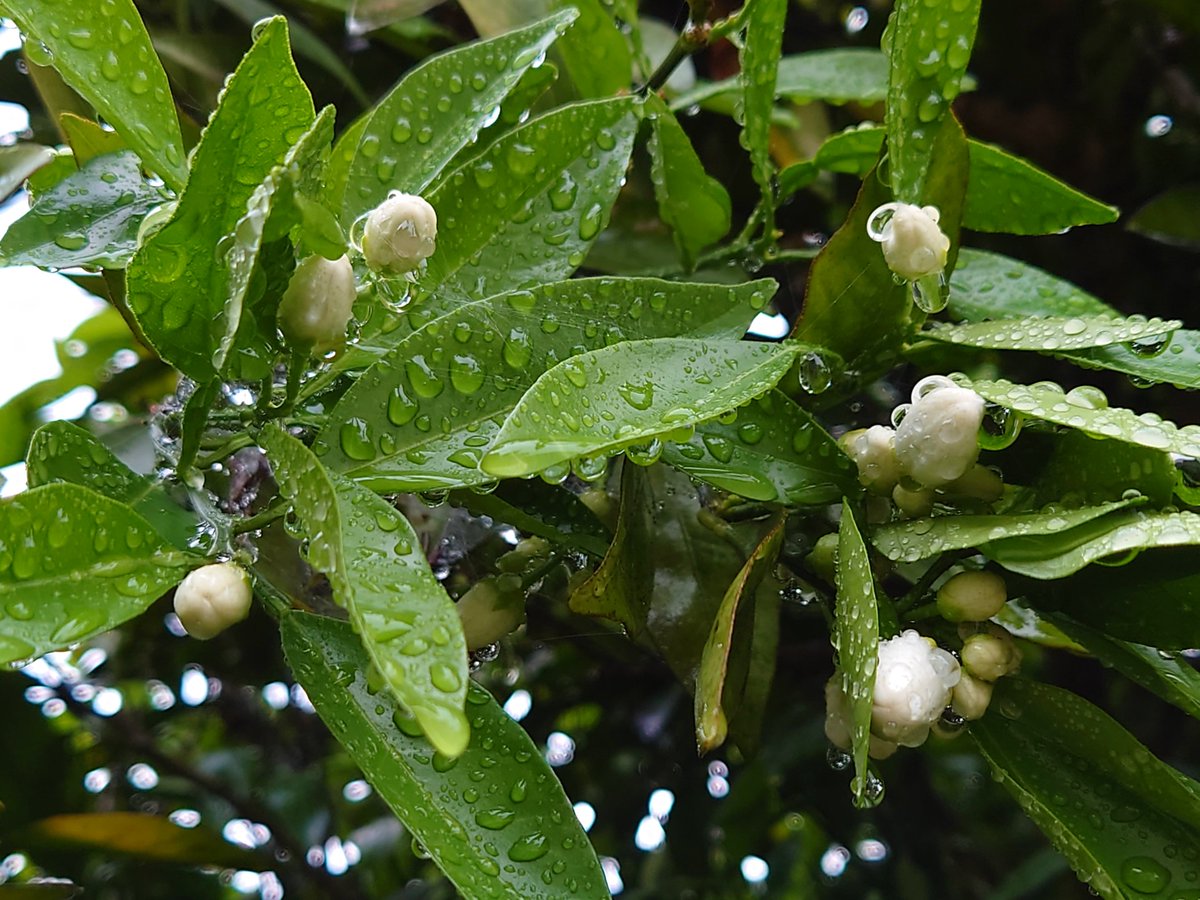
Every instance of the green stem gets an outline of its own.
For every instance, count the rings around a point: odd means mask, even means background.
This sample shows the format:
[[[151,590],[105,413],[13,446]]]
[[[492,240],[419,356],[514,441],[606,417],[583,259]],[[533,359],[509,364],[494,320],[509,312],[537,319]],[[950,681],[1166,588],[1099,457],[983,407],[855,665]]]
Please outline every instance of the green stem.
[[[637,89],[637,93],[644,95],[662,88],[679,65],[688,57],[709,44],[711,39],[712,25],[708,22],[711,6],[711,0],[688,0],[689,10],[689,21],[677,38],[667,55],[642,86]]]
[[[273,376],[269,375],[261,380],[260,389],[256,410],[256,418],[260,419],[264,419],[268,417],[272,408],[274,383]]]
[[[932,618],[939,615],[938,607],[936,602],[931,602],[915,608],[906,613],[904,617],[906,621],[915,621],[923,619]]]
[[[303,376],[306,369],[309,355],[307,351],[296,350],[292,353],[289,363],[285,397],[281,405],[275,408],[272,415],[276,417],[289,416],[295,407],[302,383]]]
[[[558,553],[552,553],[547,561],[541,566],[529,573],[523,576],[521,580],[522,589],[527,591],[534,585],[546,577],[551,571],[562,563],[564,559],[563,555]]]
[[[959,560],[960,554],[947,553],[940,556],[918,579],[907,593],[896,604],[897,612],[902,614],[917,604],[926,594],[933,583],[952,566]]]
[[[233,534],[241,534],[258,530],[282,517],[290,506],[288,502],[280,502],[252,516],[233,520],[231,524],[231,530]]]

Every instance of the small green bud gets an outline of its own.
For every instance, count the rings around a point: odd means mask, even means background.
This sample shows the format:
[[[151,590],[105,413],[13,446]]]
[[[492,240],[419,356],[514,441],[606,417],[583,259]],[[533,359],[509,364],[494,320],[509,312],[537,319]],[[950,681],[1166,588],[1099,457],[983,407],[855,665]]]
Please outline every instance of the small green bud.
[[[945,485],[942,489],[946,494],[978,499],[989,503],[998,500],[1003,494],[1003,482],[1001,477],[992,469],[977,463],[962,476],[956,480]]]
[[[840,537],[835,533],[829,533],[818,539],[812,550],[807,556],[806,561],[813,572],[829,584],[836,584],[837,551]]]
[[[519,576],[512,574],[485,577],[471,587],[457,602],[457,609],[461,620],[468,649],[473,650],[492,644],[518,627],[525,619],[525,596]]]
[[[540,537],[530,537],[522,540],[510,551],[499,557],[496,562],[497,568],[503,573],[521,574],[537,565],[545,562],[549,555],[549,543]]]
[[[1020,662],[1020,652],[1010,634],[1002,628],[974,634],[967,638],[961,652],[962,666],[970,675],[987,682],[992,682],[1017,670]]]
[[[963,672],[960,680],[953,689],[951,706],[955,713],[968,720],[977,720],[983,716],[991,700],[993,689],[993,683],[978,678],[967,672]]]
[[[942,585],[937,594],[937,607],[940,615],[949,622],[984,621],[997,614],[1007,601],[1005,580],[999,575],[989,571],[969,571],[954,575]]]
[[[932,509],[934,498],[934,493],[931,489],[909,490],[903,484],[898,484],[893,490],[892,497],[895,504],[904,516],[908,518],[919,518],[928,516]]]

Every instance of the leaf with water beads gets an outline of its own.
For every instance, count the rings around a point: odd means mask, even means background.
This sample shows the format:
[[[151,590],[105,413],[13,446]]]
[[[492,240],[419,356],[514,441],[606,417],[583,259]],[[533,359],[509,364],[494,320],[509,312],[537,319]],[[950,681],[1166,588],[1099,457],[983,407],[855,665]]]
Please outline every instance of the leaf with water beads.
[[[40,65],[50,65],[119,133],[150,168],[157,172],[172,189],[179,191],[187,180],[182,138],[167,78],[133,0],[97,0],[71,6],[69,17],[55,0],[25,0],[6,4],[8,13],[29,39],[26,44],[31,60]]]
[[[775,200],[772,179],[775,169],[769,146],[772,114],[782,45],[782,38],[789,5],[788,0],[756,0],[747,4],[740,16],[745,28],[745,38],[739,48],[741,67],[741,91],[737,101],[735,117],[742,126],[739,142],[749,151],[753,177],[760,190],[766,223],[771,226]]]
[[[506,714],[487,691],[472,681],[467,688],[466,709],[471,724],[471,741],[456,760],[436,752],[404,709],[370,680],[371,659],[347,623],[291,611],[281,622],[284,652],[298,682],[303,686],[323,721],[399,819],[465,897],[486,897],[498,900],[556,900],[568,896],[586,900],[605,900],[609,896],[596,855],[555,775],[522,727]]]
[[[1169,334],[1182,326],[1182,321],[1132,316],[1124,319],[1107,316],[1073,317],[1026,317],[965,324],[932,323],[919,336],[951,344],[985,349],[1026,350],[1054,352],[1107,346],[1113,343],[1153,339],[1169,340]]]
[[[139,615],[203,559],[172,549],[142,516],[126,505],[80,485],[55,483],[29,490],[0,503],[0,612],[0,663],[30,658],[88,639]]]
[[[1081,698],[1057,687],[1008,677],[997,683],[989,714],[971,725],[971,733],[996,777],[1072,864],[1079,878],[1102,897],[1118,900],[1132,896],[1159,895],[1169,887],[1193,883],[1200,874],[1200,792],[1198,784],[1160,761],[1110,717]]]
[[[326,471],[310,450],[278,428],[269,428],[259,438],[270,459],[282,494],[291,502],[309,540],[308,561],[330,579],[335,599],[346,608],[364,647],[394,696],[414,715],[421,729],[440,752],[452,758],[462,753],[469,740],[469,724],[463,711],[468,679],[466,644],[456,607],[432,573],[417,536],[403,514],[386,501],[366,489]]]
[[[954,380],[976,392],[986,400],[1008,408],[1015,413],[1081,431],[1099,437],[1123,441],[1152,449],[1168,451],[1195,458],[1200,456],[1200,425],[1178,426],[1151,413],[1139,414],[1125,408],[1098,406],[1090,394],[1085,395],[1075,391],[1065,392],[1060,385],[1050,382],[1027,385],[1015,384],[1006,380],[972,382],[958,374]]]
[[[1144,502],[1144,498],[1136,498],[1075,509],[1048,508],[1043,512],[999,515],[953,515],[896,522],[878,527],[871,532],[871,539],[876,548],[893,561],[913,562],[949,551],[967,549],[1007,538],[1058,534],[1137,503]]]
[[[163,193],[144,179],[137,157],[129,150],[96,158],[39,196],[30,210],[10,226],[0,241],[0,264],[66,268],[83,265],[96,265],[108,268],[123,268],[135,249],[140,222],[147,213],[166,199]]]
[[[775,390],[727,415],[699,424],[690,440],[667,442],[662,460],[697,479],[752,500],[781,502],[796,506],[823,506],[860,491],[857,468],[836,442],[809,413],[781,391]]]
[[[237,329],[237,318],[227,312],[232,274],[227,253],[255,192],[314,121],[312,100],[292,61],[285,19],[276,16],[256,28],[256,40],[225,87],[193,157],[193,172],[171,220],[141,246],[128,266],[127,285],[129,306],[146,338],[162,358],[199,382],[207,382],[217,375],[229,349],[224,342],[229,331]]]
[[[412,332],[399,328],[374,340],[381,350],[395,337],[395,346],[361,376],[332,409],[314,447],[328,466],[378,490],[434,490],[479,485],[495,479],[479,468],[479,460],[511,410],[544,371],[584,350],[596,350],[620,340],[684,335],[729,339],[740,337],[757,309],[762,308],[776,288],[771,279],[731,287],[640,279],[590,278],[551,283],[466,304]],[[420,303],[404,317],[409,320],[425,313]]]
[[[568,359],[543,374],[518,402],[482,459],[480,468],[496,477],[513,477],[537,472],[575,458],[613,453],[722,414],[774,388],[800,352],[813,349],[804,345],[660,338],[623,342]]]
[[[421,281],[421,288],[446,298],[479,299],[509,290],[526,288],[567,277],[582,264],[588,250],[605,226],[627,167],[639,122],[640,106],[634,97],[619,98],[566,105],[534,118],[506,134],[445,178],[426,196],[438,214],[437,248]]]
[[[574,9],[566,9],[526,27],[489,40],[470,43],[432,57],[408,73],[378,104],[360,129],[343,190],[342,219],[346,225],[384,200],[391,189],[420,195],[442,172],[446,165],[486,127],[502,102],[528,69],[543,59],[546,50],[578,16]]]

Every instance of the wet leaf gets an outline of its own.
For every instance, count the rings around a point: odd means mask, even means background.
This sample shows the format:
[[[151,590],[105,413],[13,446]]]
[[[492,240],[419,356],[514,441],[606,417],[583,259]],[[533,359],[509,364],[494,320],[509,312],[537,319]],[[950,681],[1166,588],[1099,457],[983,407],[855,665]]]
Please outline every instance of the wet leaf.
[[[1196,861],[1180,851],[1200,844],[1200,790],[1195,783],[1160,761],[1105,713],[1073,694],[1051,686],[1007,677],[997,684],[989,715],[971,725],[971,733],[993,772],[1072,865],[1079,877],[1104,898],[1161,894],[1170,884],[1185,885],[1195,876]]]
[[[671,229],[685,269],[690,271],[694,268],[699,252],[725,235],[730,228],[731,206],[730,197],[721,183],[707,174],[688,137],[674,116],[656,98],[652,108],[657,110],[651,119],[651,132],[648,147],[651,156],[652,178],[661,218]]]
[[[1078,430],[1097,437],[1118,440],[1157,450],[1169,451],[1191,457],[1200,457],[1200,425],[1178,426],[1151,413],[1137,414],[1131,410],[1117,407],[1093,408],[1094,402],[1090,395],[1082,395],[1078,392],[1065,393],[1060,385],[1044,381],[1033,385],[1014,384],[1006,380],[970,382],[960,377],[961,384],[974,390],[986,400],[1006,407],[1016,413]]]
[[[1131,230],[1162,243],[1194,250],[1200,248],[1200,229],[1197,225],[1194,212],[1200,200],[1200,185],[1190,184],[1172,188],[1154,197],[1134,213],[1126,226]]]
[[[752,500],[781,502],[797,506],[817,506],[836,502],[843,496],[856,494],[860,489],[856,467],[832,438],[805,410],[777,389],[737,410],[735,414],[699,424],[689,442],[668,441],[663,452],[664,461],[695,478]]]
[[[523,729],[505,713],[486,690],[470,682],[466,707],[471,727],[471,742],[456,760],[446,759],[423,738],[417,725],[392,698],[368,684],[369,658],[348,624],[293,611],[281,623],[285,655],[299,683],[303,686],[321,717],[398,818],[464,896],[517,900],[554,900],[567,895],[586,900],[600,900],[609,896],[598,860],[555,775]]]
[[[1023,262],[985,251],[966,249],[961,253],[951,284],[950,312],[953,317],[980,322],[990,317],[1054,316],[1077,317],[1119,315],[1117,311],[1076,286]],[[1169,342],[1148,341],[1135,344],[1114,343],[1104,347],[1075,351],[1060,356],[1082,367],[1110,369],[1144,381],[1169,383],[1183,388],[1200,388],[1200,331],[1181,329],[1171,333]]]
[[[976,547],[988,542],[1015,537],[1059,534],[1141,501],[1141,497],[1080,508],[1051,509],[1043,512],[999,515],[958,515],[916,519],[888,524],[872,529],[871,539],[876,549],[893,561],[913,562],[949,551]]]
[[[737,702],[738,687],[726,682],[734,640],[735,625],[740,624],[741,607],[744,601],[749,605],[756,590],[775,562],[782,544],[785,514],[779,513],[724,595],[703,650],[695,685],[694,709],[697,744],[701,754],[707,753],[723,744],[728,732],[727,707],[731,716],[740,708]],[[751,609],[750,615],[752,627],[754,613]]]
[[[1053,352],[1107,346],[1116,342],[1127,342],[1162,336],[1165,341],[1169,334],[1183,326],[1181,321],[1135,316],[1122,319],[1108,316],[1080,317],[1040,317],[994,318],[985,322],[957,325],[945,323],[934,323],[921,332],[921,336],[948,343],[975,348]]]
[[[180,191],[187,179],[180,128],[165,73],[153,49],[149,36],[132,0],[85,4],[72,9],[69,23],[63,20],[63,10],[52,0],[23,0],[19,3],[6,3],[7,11],[30,41],[45,48],[39,54],[122,136],[150,169],[156,171],[173,190]]]
[[[181,864],[229,867],[259,871],[272,867],[270,858],[234,846],[207,828],[182,828],[165,817],[145,813],[116,811],[57,815],[34,822],[23,829],[23,837],[34,846],[55,849],[66,849],[132,856],[140,860]]]
[[[0,502],[0,603],[6,615],[0,622],[0,662],[23,660],[85,640],[137,616],[202,560],[170,548],[143,517],[123,503],[76,484],[54,483],[33,489]]]
[[[506,524],[524,533],[539,536],[560,545],[601,557],[608,551],[610,537],[605,527],[575,494],[557,485],[549,485],[539,480],[510,480],[502,483],[494,490],[486,493],[468,490],[454,491],[450,497],[450,503],[468,509],[473,515],[490,517],[494,522]]]
[[[359,215],[379,205],[391,190],[420,194],[441,174],[447,163],[472,142],[497,111],[500,104],[526,72],[567,29],[577,17],[573,10],[563,10],[530,26],[488,40],[471,43],[434,56],[407,74],[377,105],[360,131],[347,175],[342,202],[342,222],[348,226]]]
[[[541,375],[514,407],[479,464],[484,471],[498,477],[513,477],[537,472],[579,457],[605,456],[727,412],[775,387],[804,345],[667,338],[627,341],[572,357]]]
[[[13,193],[20,188],[27,178],[54,158],[54,151],[46,146],[23,142],[10,146],[0,147],[0,200],[6,200]]]
[[[1073,505],[1091,505],[1121,499],[1128,490],[1135,490],[1145,496],[1153,507],[1164,507],[1171,503],[1179,473],[1169,453],[1112,440],[1100,440],[1078,431],[1069,430],[1053,436],[1053,448],[1034,485],[1038,502],[1053,503],[1066,500]]]
[[[405,516],[384,499],[325,470],[311,451],[279,429],[265,429],[260,440],[270,459],[282,494],[290,501],[309,538],[308,562],[330,578],[335,600],[347,609],[371,661],[397,699],[416,717],[421,729],[442,754],[453,759],[463,752],[469,740],[469,725],[463,711],[468,679],[466,646],[457,610],[442,586],[433,576],[417,536]]]
[[[759,188],[767,213],[767,222],[773,221],[774,189],[772,183],[775,168],[770,153],[770,133],[783,33],[788,7],[788,0],[751,0],[740,15],[745,28],[745,37],[739,53],[741,65],[741,89],[735,115],[742,127],[740,142],[750,153],[752,174]]]
[[[477,157],[440,182],[427,198],[437,212],[439,223],[437,246],[420,285],[441,295],[478,299],[567,277],[583,262],[587,250],[605,225],[628,162],[638,124],[637,102],[629,97],[569,105],[539,116],[501,137]]]
[[[1064,616],[1050,613],[1050,620],[1104,664],[1120,672],[1133,681],[1196,718],[1200,718],[1200,674],[1187,659],[1181,659],[1178,655],[1149,646],[1117,639]]]
[[[123,151],[94,159],[39,196],[29,211],[10,226],[0,241],[0,264],[67,268],[84,264],[123,269],[135,249],[139,223],[149,211],[165,201],[165,196],[142,177],[139,161],[132,152]]]
[[[398,337],[394,348],[364,374],[334,407],[314,447],[328,466],[378,490],[430,490],[482,484],[495,479],[478,465],[505,418],[539,377],[556,363],[584,350],[597,350],[622,339],[686,335],[723,338],[738,337],[775,290],[773,281],[757,281],[733,288],[642,279],[595,278],[553,283],[470,303],[405,335],[403,327],[377,339],[380,343]],[[407,317],[422,313],[419,305]]]
[[[119,133],[105,129],[96,121],[65,112],[59,116],[59,123],[66,136],[77,164],[81,167],[96,157],[119,152],[128,148],[127,143]]]
[[[976,231],[1032,235],[1057,233],[1074,226],[1104,224],[1116,221],[1120,210],[1096,200],[1060,181],[1027,161],[991,144],[972,141],[970,157],[972,190],[968,194],[963,226]]]
[[[198,381],[207,381],[223,367],[228,353],[227,335],[236,330],[239,310],[233,296],[227,254],[237,242],[235,231],[247,213],[247,205],[259,187],[314,121],[312,101],[292,62],[284,18],[274,18],[257,30],[257,39],[232,76],[195,152],[192,176],[171,220],[139,249],[130,264],[127,279],[128,303],[147,339],[163,359]],[[273,115],[263,116],[262,109],[269,108]]]
[[[852,786],[856,806],[866,806],[865,790],[868,776],[868,756],[875,676],[878,659],[879,626],[878,607],[868,551],[857,525],[849,502],[843,502],[837,556],[835,622],[832,636],[842,675],[842,685],[851,713],[851,735],[855,774]]]
[[[188,543],[195,535],[196,519],[170,498],[163,485],[146,476],[138,475],[122,462],[96,437],[81,427],[65,421],[54,421],[41,426],[33,435],[26,460],[29,487],[35,487],[56,482],[65,482],[84,486],[133,508],[165,539],[179,549],[187,549]]]
[[[925,186],[932,165],[933,146],[951,104],[959,92],[975,39],[980,0],[964,0],[948,7],[944,4],[931,5],[920,0],[900,0],[889,19],[884,43],[890,62],[886,117],[889,179],[895,200],[923,204],[935,203]]]

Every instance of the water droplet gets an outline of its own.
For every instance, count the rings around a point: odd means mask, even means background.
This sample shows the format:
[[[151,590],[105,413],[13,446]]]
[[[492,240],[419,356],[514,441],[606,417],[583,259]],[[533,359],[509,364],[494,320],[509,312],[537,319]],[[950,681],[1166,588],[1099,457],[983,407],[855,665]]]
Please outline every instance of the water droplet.
[[[352,418],[341,426],[339,437],[340,446],[347,457],[360,461],[372,460],[376,455],[376,451],[371,439],[366,422],[359,418]]]
[[[54,237],[54,243],[63,250],[72,251],[80,251],[88,245],[88,239],[85,234],[78,232],[67,232]]]
[[[515,862],[529,862],[540,858],[548,852],[549,844],[547,836],[539,832],[534,832],[518,839],[508,850],[508,857]]]
[[[397,385],[389,396],[387,408],[387,416],[389,421],[396,426],[404,426],[413,419],[419,408],[417,403],[410,398],[404,389],[403,385]]]
[[[617,388],[618,393],[627,404],[635,409],[642,411],[649,409],[654,399],[654,386],[650,381],[639,384],[627,382]]]
[[[438,396],[444,390],[444,385],[440,377],[433,370],[423,355],[414,355],[405,365],[405,369],[414,392],[421,398],[432,399]]]
[[[502,354],[504,362],[513,369],[522,370],[529,364],[532,354],[533,347],[532,342],[525,330],[520,328],[512,328],[503,345]]]
[[[482,386],[485,380],[485,374],[481,365],[474,357],[467,355],[455,355],[452,359],[450,366],[450,382],[458,392],[465,395],[475,394]]]
[[[1148,856],[1136,856],[1128,859],[1122,864],[1121,873],[1121,878],[1128,887],[1140,893],[1147,894],[1154,894],[1164,889],[1170,880],[1170,872],[1161,864]]]
[[[460,675],[450,666],[442,662],[431,667],[430,672],[430,680],[436,688],[447,693],[452,693],[460,689],[462,682]]]
[[[508,826],[516,817],[515,810],[502,807],[497,807],[490,809],[477,811],[474,816],[475,822],[483,828],[496,831],[501,830]]]

